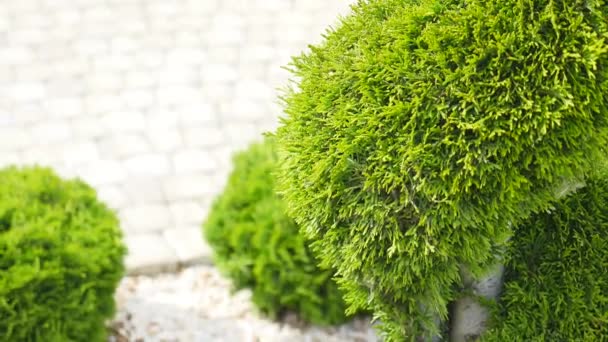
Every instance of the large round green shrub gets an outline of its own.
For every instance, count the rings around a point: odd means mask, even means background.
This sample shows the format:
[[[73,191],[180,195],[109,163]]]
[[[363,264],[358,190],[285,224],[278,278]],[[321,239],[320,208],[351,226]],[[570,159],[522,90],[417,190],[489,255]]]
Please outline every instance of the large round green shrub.
[[[64,181],[47,168],[18,168],[11,167],[0,170],[0,341],[104,341],[106,334],[105,321],[113,315],[115,307],[113,295],[124,270],[123,259],[126,249],[121,241],[121,232],[115,214],[97,200],[95,191],[79,180]]]
[[[500,310],[494,327],[484,337],[483,341],[526,341],[605,341],[608,337],[608,175],[589,180],[586,187],[559,202],[552,210],[534,215],[518,227],[509,247],[505,287],[499,306]]]
[[[346,299],[356,307],[372,307],[382,322],[386,337],[398,340],[432,335],[436,317],[448,320],[448,303],[456,297],[463,269],[479,277],[497,258],[511,232],[509,227],[532,213],[548,207],[559,189],[587,173],[608,145],[608,44],[608,5],[602,0],[361,0],[334,30],[327,32],[325,40],[291,62],[295,82],[284,96],[286,116],[277,133],[280,159],[279,189],[284,193],[290,215],[299,223],[326,265],[334,268],[348,292]]]
[[[254,144],[247,150],[234,156],[234,169],[222,194],[216,200],[204,226],[204,234],[214,251],[214,260],[219,269],[232,279],[236,289],[251,288],[253,303],[264,313],[275,318],[288,311],[296,312],[304,320],[319,324],[333,324],[345,321],[345,305],[342,298],[342,294],[332,279],[332,271],[317,268],[318,262],[308,248],[295,223],[286,215],[282,199],[274,191],[274,174],[277,164],[274,142],[270,137],[262,143]]]

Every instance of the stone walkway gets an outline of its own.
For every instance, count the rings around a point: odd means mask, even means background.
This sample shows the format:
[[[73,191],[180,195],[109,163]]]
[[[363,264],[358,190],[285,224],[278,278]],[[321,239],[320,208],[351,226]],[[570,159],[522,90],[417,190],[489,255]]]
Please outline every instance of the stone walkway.
[[[200,226],[213,199],[222,188],[229,171],[231,153],[259,138],[261,132],[275,128],[280,109],[276,103],[276,88],[286,83],[286,72],[280,68],[309,43],[317,42],[325,27],[335,22],[337,14],[347,12],[349,0],[9,0],[0,2],[0,166],[37,164],[50,166],[66,177],[81,177],[96,188],[101,198],[118,211],[130,251],[127,261],[130,274],[172,270],[179,266],[208,260],[208,251],[201,240]]]

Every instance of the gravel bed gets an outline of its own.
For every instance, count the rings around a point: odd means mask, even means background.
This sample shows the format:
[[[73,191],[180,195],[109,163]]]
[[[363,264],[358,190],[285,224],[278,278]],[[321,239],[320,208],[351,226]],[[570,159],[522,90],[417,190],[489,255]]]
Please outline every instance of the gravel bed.
[[[287,317],[280,322],[275,322],[262,317],[251,303],[249,291],[241,291],[231,294],[229,281],[221,276],[213,266],[195,266],[183,270],[176,274],[167,274],[151,277],[147,276],[127,277],[123,279],[117,291],[118,312],[115,319],[110,323],[111,334],[110,341],[117,342],[131,341],[230,342],[267,342],[295,342],[299,341],[312,342],[374,342],[378,341],[368,319],[357,319],[350,323],[339,327],[324,328],[302,324],[293,316]]]

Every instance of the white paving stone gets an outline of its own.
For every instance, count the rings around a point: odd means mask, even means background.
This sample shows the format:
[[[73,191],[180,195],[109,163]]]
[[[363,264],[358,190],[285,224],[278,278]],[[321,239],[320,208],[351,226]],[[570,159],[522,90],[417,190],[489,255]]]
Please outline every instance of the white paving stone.
[[[204,125],[202,126],[187,126],[183,128],[183,135],[185,146],[189,148],[196,147],[209,147],[220,146],[228,142],[223,132],[220,128],[209,125]]]
[[[175,170],[178,175],[183,174],[188,174],[201,171],[201,172],[210,171],[217,169],[217,163],[213,156],[213,154],[206,150],[201,149],[197,150],[185,150],[176,153],[173,160]]]
[[[146,136],[148,140],[154,149],[158,151],[165,152],[172,152],[176,151],[183,146],[183,140],[180,132],[178,127],[162,127],[158,128],[150,129],[146,132]]]
[[[17,83],[12,86],[10,93],[10,95],[15,101],[20,102],[34,101],[39,100],[45,97],[47,92],[45,85],[42,83],[32,82],[30,83]]]
[[[168,177],[164,182],[163,188],[167,199],[172,202],[183,200],[191,200],[199,198],[208,198],[216,193],[215,179],[212,175],[198,174],[192,174],[194,175],[176,176]]]
[[[46,102],[46,109],[50,117],[61,119],[59,118],[73,117],[84,114],[84,102],[81,98],[77,97],[69,97],[65,98],[59,98],[51,99]]]
[[[209,103],[202,102],[189,105],[179,106],[175,109],[175,111],[179,118],[180,124],[186,127],[190,126],[194,124],[209,124],[217,122],[218,116],[213,106]]]
[[[102,157],[109,157],[120,158],[131,157],[139,154],[146,153],[151,151],[151,146],[144,136],[140,134],[128,133],[124,134],[107,136],[100,139],[98,143],[100,152]]]
[[[125,261],[129,274],[154,273],[164,271],[171,271],[177,268],[179,260],[174,250],[168,244],[166,240],[159,234],[140,234],[136,235],[126,235],[125,240],[128,249],[128,253]]]
[[[262,132],[276,128],[280,107],[276,106],[277,88],[286,85],[288,73],[280,68],[309,44],[319,40],[319,34],[352,0],[104,0],[8,0],[0,3],[0,165],[38,163],[53,167],[63,177],[80,177],[98,190],[99,197],[121,213],[131,252],[127,262],[130,269],[139,272],[166,270],[199,259],[201,249],[200,225],[211,201],[221,190],[231,168],[231,153],[260,138]]]
[[[129,199],[130,203],[139,205],[142,204],[147,204],[154,203],[152,204],[165,203],[165,196],[163,190],[162,177],[150,177],[152,178],[138,179],[133,179],[122,187]]]
[[[68,140],[72,135],[72,129],[68,122],[63,122],[60,121],[56,122],[45,122],[37,124],[31,127],[32,136],[35,137],[36,141],[40,144],[46,144],[51,143],[62,142]]]
[[[189,227],[164,230],[163,235],[169,245],[175,252],[181,264],[189,264],[197,262],[211,263],[211,250],[207,243],[204,240],[201,227],[197,226],[191,226]]]
[[[119,211],[120,216],[123,225],[128,232],[133,233],[147,233],[161,231],[172,225],[172,218],[170,210],[165,205],[159,204],[146,204],[142,205],[129,206]]]
[[[107,160],[102,159],[89,163],[88,163],[82,168],[81,173],[85,181],[89,182],[93,185],[98,186],[110,184],[114,184],[125,181],[127,178],[127,172],[122,163],[116,160]]]
[[[173,218],[173,222],[179,225],[192,225],[199,224],[203,221],[206,216],[206,207],[196,201],[190,200],[192,201],[180,201],[171,203],[169,207]]]
[[[32,136],[22,128],[18,126],[3,127],[5,128],[0,127],[0,151],[6,151],[11,152],[20,150],[28,146],[32,145],[34,141]]]
[[[105,202],[110,208],[117,210],[129,204],[129,200],[125,193],[119,186],[113,185],[107,185],[105,186],[99,186],[97,192],[98,196],[100,200]]]
[[[163,176],[170,174],[170,164],[168,158],[164,154],[156,153],[157,154],[152,153],[150,154],[145,154],[139,155],[126,159],[124,163],[125,167],[131,176],[138,177]]]
[[[5,167],[11,165],[15,165],[19,163],[22,159],[22,157],[17,153],[0,153],[0,168]]]
[[[143,113],[139,111],[133,110],[127,110],[123,111],[117,111],[109,113],[103,116],[100,123],[104,125],[107,130],[111,132],[141,132],[145,127],[145,118]]]
[[[93,141],[89,141],[81,142],[75,141],[62,147],[62,153],[64,162],[69,165],[79,165],[101,159],[98,147]]]

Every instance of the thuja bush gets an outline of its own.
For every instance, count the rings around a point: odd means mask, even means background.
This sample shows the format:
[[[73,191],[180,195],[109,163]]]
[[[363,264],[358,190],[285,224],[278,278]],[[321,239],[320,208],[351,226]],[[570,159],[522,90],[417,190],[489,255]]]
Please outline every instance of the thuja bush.
[[[504,293],[501,299],[495,325],[484,337],[483,341],[601,341],[608,337],[608,177],[605,175],[599,178],[588,180],[585,188],[559,202],[552,210],[534,215],[518,227],[508,250],[508,258]]]
[[[18,168],[11,167],[0,170],[0,337],[2,341],[104,341],[106,335],[105,320],[111,318],[115,309],[113,294],[123,273],[123,257],[126,250],[122,242],[118,221],[114,213],[98,200],[93,189],[79,180],[62,180],[51,169],[35,167]]]
[[[326,267],[334,267],[352,308],[373,308],[388,340],[410,340],[440,335],[439,321],[448,321],[448,304],[459,296],[465,273],[479,279],[500,258],[513,226],[534,212],[546,209],[561,190],[585,176],[607,145],[608,4],[600,0],[359,0],[348,17],[326,33],[324,41],[292,60],[293,83],[283,96],[286,115],[277,134],[280,158],[279,187],[288,204],[288,212],[308,235]]]
[[[203,225],[206,238],[214,251],[214,260],[218,268],[232,279],[235,289],[250,288],[252,292],[252,301],[263,313],[277,319],[287,312],[295,312],[304,320],[318,324],[336,324],[346,320],[345,311],[346,307],[336,284],[332,279],[332,272],[318,268],[318,262],[307,246],[294,221],[286,215],[282,198],[275,193],[275,184],[274,173],[277,166],[277,159],[273,140],[269,137],[262,143],[252,145],[248,150],[238,153],[234,158],[234,169],[222,194],[217,198],[207,219]]]

